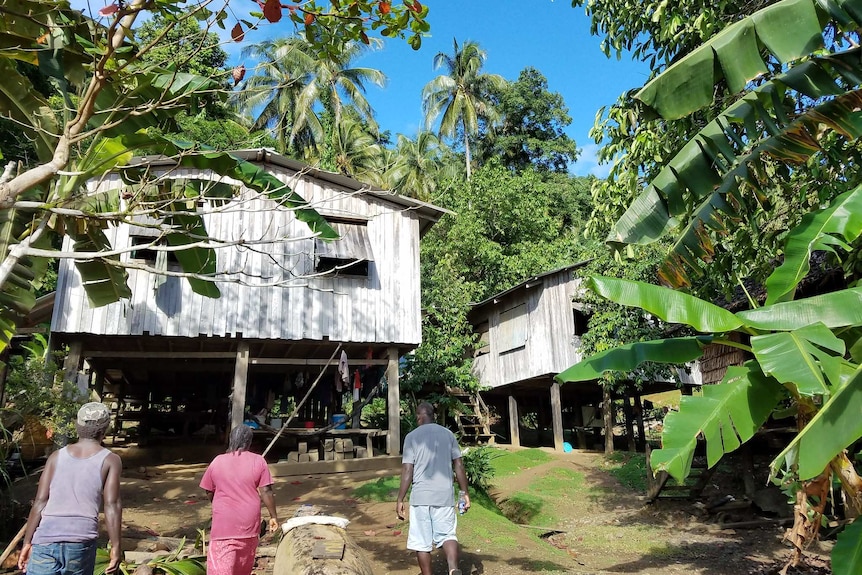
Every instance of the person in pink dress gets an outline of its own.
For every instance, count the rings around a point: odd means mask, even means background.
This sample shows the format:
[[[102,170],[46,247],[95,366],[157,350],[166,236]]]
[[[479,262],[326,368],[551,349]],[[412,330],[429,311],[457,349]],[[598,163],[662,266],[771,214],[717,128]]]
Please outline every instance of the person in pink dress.
[[[263,457],[249,451],[253,435],[252,430],[243,424],[231,430],[227,452],[216,457],[207,468],[200,483],[212,503],[212,518],[211,541],[207,556],[207,575],[250,575],[254,566],[255,555],[259,540],[262,500],[270,514],[269,531],[273,532],[280,527],[272,489],[273,480]]]

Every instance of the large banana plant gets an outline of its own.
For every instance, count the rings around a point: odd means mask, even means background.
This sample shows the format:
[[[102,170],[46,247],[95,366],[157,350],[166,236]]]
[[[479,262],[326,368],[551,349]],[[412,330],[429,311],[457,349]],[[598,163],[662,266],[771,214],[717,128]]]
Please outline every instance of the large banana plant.
[[[734,95],[729,105],[673,156],[619,219],[607,239],[613,244],[650,243],[670,233],[676,241],[659,274],[668,285],[685,286],[702,270],[697,261],[710,261],[722,238],[735,230],[745,213],[750,213],[770,202],[770,191],[775,182],[775,164],[788,165],[791,172],[823,151],[824,142],[837,137],[850,144],[862,136],[862,116],[858,112],[862,96],[862,53],[855,42],[840,42],[844,34],[854,35],[862,18],[862,0],[782,0],[727,27],[696,50],[683,57],[636,93],[644,117],[659,117],[669,120],[699,113],[724,88]],[[827,23],[831,49],[825,49],[823,21]],[[847,189],[860,182],[847,181]],[[791,298],[792,292],[775,297]]]
[[[735,313],[688,294],[661,286],[598,276],[590,277],[586,285],[599,295],[623,305],[639,308],[669,324],[686,324],[702,335],[630,344],[593,355],[556,376],[559,382],[595,380],[608,370],[631,372],[645,362],[680,364],[699,359],[706,345],[721,344],[746,350],[752,358],[743,365],[731,367],[720,384],[705,386],[701,395],[682,397],[679,411],[666,416],[661,448],[652,452],[651,463],[656,471],[666,471],[681,483],[688,475],[699,438],[705,440],[708,465],[712,466],[755,434],[775,410],[789,402],[797,412],[799,433],[772,463],[772,476],[785,486],[835,476],[843,487],[845,505],[853,516],[862,513],[862,482],[845,451],[862,437],[862,286],[801,299],[786,301],[805,275],[811,254],[817,250],[848,247],[862,235],[862,184],[834,200],[831,205],[811,213],[788,235],[786,259],[767,280],[767,298],[764,306]],[[859,526],[844,532],[837,547],[833,568],[836,574],[858,573],[859,561],[845,559],[862,555]],[[820,517],[801,514],[806,521],[818,522]]]
[[[40,165],[3,173],[0,186],[0,351],[7,344],[21,318],[29,312],[35,300],[33,285],[43,272],[51,243],[63,235],[72,238],[76,263],[92,306],[105,305],[132,295],[117,255],[104,255],[112,249],[104,230],[109,226],[135,220],[135,212],[143,207],[138,195],[121,205],[119,189],[92,195],[86,183],[120,170],[128,185],[142,187],[146,171],[127,167],[135,154],[157,154],[176,159],[177,168],[187,167],[235,180],[277,202],[323,238],[338,237],[326,221],[293,190],[257,166],[227,153],[193,150],[190,144],[153,134],[148,128],[158,126],[169,132],[178,111],[195,107],[201,95],[210,95],[220,87],[216,80],[149,65],[140,59],[140,48],[131,42],[132,34],[119,34],[148,3],[131,2],[105,28],[75,11],[63,0],[11,0],[0,8],[0,114],[16,121],[34,141]],[[146,209],[147,217],[161,225],[169,246],[186,248],[175,253],[195,293],[217,298],[220,292],[212,280],[217,266],[214,249],[199,245],[209,239],[203,219],[192,211],[176,210],[176,206],[216,189],[233,194],[240,188],[207,182],[162,186],[162,201]],[[35,66],[53,82],[65,105],[53,108],[18,68],[21,64]],[[197,8],[192,17],[206,17],[210,12]]]

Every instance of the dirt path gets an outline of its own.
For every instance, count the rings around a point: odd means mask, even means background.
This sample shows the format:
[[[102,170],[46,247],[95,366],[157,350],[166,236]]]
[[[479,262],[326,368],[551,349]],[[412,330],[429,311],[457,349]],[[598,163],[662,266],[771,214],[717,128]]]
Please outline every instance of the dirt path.
[[[724,530],[698,516],[691,504],[661,502],[646,506],[635,492],[623,487],[601,467],[602,457],[596,453],[553,454],[551,461],[496,479],[492,495],[517,522],[547,529],[521,528],[494,511],[477,505],[458,522],[462,548],[462,571],[473,575],[534,573],[586,575],[686,573],[690,575],[768,575],[788,553],[781,541],[782,530],[776,527],[740,531]],[[417,575],[416,557],[405,549],[407,525],[395,518],[393,492],[390,502],[365,502],[353,498],[353,490],[365,483],[398,473],[396,469],[387,473],[372,472],[279,478],[274,487],[280,517],[290,518],[301,504],[315,504],[327,513],[350,518],[349,532],[367,553],[377,575]],[[199,530],[209,528],[210,505],[198,484],[206,465],[180,463],[127,468],[121,485],[124,501],[124,548],[133,554],[168,549],[182,536],[193,542]],[[274,545],[264,541],[256,573],[270,575]],[[434,573],[447,573],[442,553],[434,553]]]

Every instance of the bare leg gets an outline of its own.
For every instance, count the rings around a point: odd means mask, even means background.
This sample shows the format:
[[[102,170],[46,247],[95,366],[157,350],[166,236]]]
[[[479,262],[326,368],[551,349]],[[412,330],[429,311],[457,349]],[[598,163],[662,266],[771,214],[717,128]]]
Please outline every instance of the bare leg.
[[[458,569],[459,559],[459,543],[455,540],[448,540],[443,543],[443,547],[447,560],[449,573]]]
[[[432,575],[431,560],[431,552],[423,552],[417,551],[416,553],[418,562],[422,575]]]

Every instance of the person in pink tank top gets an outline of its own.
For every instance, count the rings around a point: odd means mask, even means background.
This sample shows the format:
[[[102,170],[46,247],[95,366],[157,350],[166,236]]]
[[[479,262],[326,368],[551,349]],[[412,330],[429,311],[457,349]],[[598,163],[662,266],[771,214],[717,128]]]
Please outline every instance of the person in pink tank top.
[[[86,403],[78,412],[76,423],[78,442],[53,453],[48,459],[41,476],[26,527],[18,567],[30,575],[92,575],[96,556],[99,510],[103,507],[110,544],[110,560],[106,572],[116,572],[122,556],[121,543],[122,506],[120,496],[120,479],[122,464],[119,456],[104,448],[101,443],[107,431],[110,420],[110,411],[103,403]]]
[[[272,490],[273,481],[264,457],[249,451],[253,436],[252,429],[243,424],[231,430],[227,452],[216,457],[207,468],[200,483],[212,503],[212,527],[210,537],[211,541],[207,555],[207,575],[248,575],[252,572],[261,526],[261,499],[270,513],[269,529],[272,533],[280,526]]]

